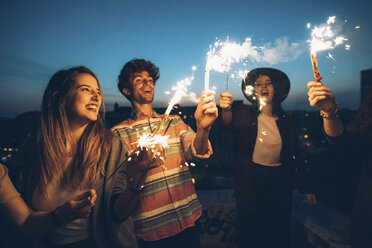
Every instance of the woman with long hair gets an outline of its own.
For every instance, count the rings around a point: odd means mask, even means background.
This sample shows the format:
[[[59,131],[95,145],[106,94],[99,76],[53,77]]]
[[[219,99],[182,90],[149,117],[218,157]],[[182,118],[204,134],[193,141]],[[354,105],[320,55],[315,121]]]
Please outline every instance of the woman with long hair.
[[[25,175],[24,199],[36,210],[48,211],[55,208],[73,196],[92,188],[97,189],[97,197],[96,204],[89,218],[75,220],[69,223],[59,222],[60,227],[52,231],[45,240],[49,247],[137,247],[131,220],[128,216],[127,205],[131,198],[131,194],[127,186],[127,172],[126,167],[123,163],[127,155],[126,146],[115,136],[106,130],[103,122],[104,110],[101,85],[94,73],[85,67],[80,66],[65,70],[61,70],[54,74],[50,80],[43,96],[41,114],[41,124],[37,138],[26,143],[24,150],[24,164],[27,165]]]

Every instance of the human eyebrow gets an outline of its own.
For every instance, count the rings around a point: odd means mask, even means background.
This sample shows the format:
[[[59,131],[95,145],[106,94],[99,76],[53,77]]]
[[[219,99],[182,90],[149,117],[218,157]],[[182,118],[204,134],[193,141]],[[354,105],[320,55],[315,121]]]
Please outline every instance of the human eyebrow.
[[[78,88],[85,87],[91,88],[91,86],[86,84],[81,84],[77,86]]]
[[[143,79],[144,78],[140,75],[136,75],[136,77],[135,75],[133,80]]]

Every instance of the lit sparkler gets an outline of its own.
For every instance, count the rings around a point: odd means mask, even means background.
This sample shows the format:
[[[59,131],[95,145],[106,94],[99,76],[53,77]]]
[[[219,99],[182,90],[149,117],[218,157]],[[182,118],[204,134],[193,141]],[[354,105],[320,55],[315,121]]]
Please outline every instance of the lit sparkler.
[[[316,53],[322,51],[334,49],[337,45],[343,44],[347,39],[342,36],[336,36],[336,31],[332,30],[331,25],[335,23],[335,16],[333,16],[328,18],[327,23],[320,26],[319,27],[315,26],[312,30],[311,35],[312,39],[308,41],[310,44],[310,56],[315,80],[319,80],[320,76],[318,64],[317,57]],[[329,52],[328,57],[334,59],[332,55]],[[349,49],[351,45],[347,45]],[[311,26],[308,24],[308,28]]]
[[[228,87],[228,83],[229,71],[233,63],[238,63],[249,56],[253,58],[253,60],[259,56],[258,47],[252,46],[251,38],[246,38],[243,44],[232,42],[231,43],[228,39],[224,42],[217,40],[212,47],[212,44],[207,54],[207,58],[205,70],[205,91],[209,91],[209,71],[216,71],[222,73],[227,72],[227,89]]]
[[[188,87],[190,86],[194,79],[194,73],[197,69],[197,67],[196,66],[192,66],[192,76],[181,80],[177,82],[175,86],[172,86],[171,90],[174,91],[174,94],[170,101],[170,102],[165,112],[165,116],[169,116],[175,104],[179,102],[182,98],[183,97],[189,97],[191,101],[195,102],[195,103],[199,102],[199,100],[194,92],[188,92]],[[165,93],[170,95],[170,91],[166,91]]]
[[[96,194],[103,188],[104,184],[112,178],[120,168],[133,159],[133,156],[138,156],[141,150],[147,150],[151,149],[153,153],[153,155],[151,161],[153,161],[157,156],[160,160],[164,161],[164,158],[160,155],[163,155],[159,152],[158,151],[159,147],[163,148],[164,149],[168,147],[167,140],[169,136],[166,136],[157,134],[145,133],[138,137],[138,144],[137,146],[127,157],[113,172],[110,176],[108,176],[104,183],[96,189]],[[157,131],[161,128],[159,126],[159,128]]]
[[[188,86],[190,86],[194,78],[192,77],[190,78],[186,78],[177,82],[175,86],[172,86],[172,91],[175,91],[175,93],[170,102],[165,112],[165,115],[168,116],[173,108],[174,105],[180,101],[182,97],[187,96],[189,96],[189,93],[187,93],[188,89]]]
[[[169,136],[165,136],[157,134],[147,133],[142,134],[144,135],[139,136],[137,141],[139,149],[145,149],[143,148],[151,149],[155,148],[159,145],[164,149],[168,147],[167,141]]]

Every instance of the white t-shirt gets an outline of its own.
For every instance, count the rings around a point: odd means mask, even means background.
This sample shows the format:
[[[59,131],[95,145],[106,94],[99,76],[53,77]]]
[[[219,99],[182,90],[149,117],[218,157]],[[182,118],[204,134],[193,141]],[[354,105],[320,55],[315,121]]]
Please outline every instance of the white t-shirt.
[[[257,137],[254,150],[253,155],[252,161],[258,164],[269,166],[277,166],[281,165],[280,158],[280,154],[282,146],[282,140],[276,123],[277,117],[269,116],[262,113],[258,115],[257,132]]]
[[[75,196],[82,193],[86,191],[86,189],[74,189],[70,190],[62,187],[61,181],[62,177],[56,176],[48,183],[47,188],[47,194],[44,196],[41,191],[38,185],[33,193],[32,204],[36,211],[51,211],[65,203]],[[64,226],[54,229],[51,233],[50,238],[52,243],[60,245],[69,244],[80,241],[86,239],[90,237],[92,232],[89,221],[89,218],[81,218],[73,221]],[[67,159],[66,166],[70,163],[71,159]]]

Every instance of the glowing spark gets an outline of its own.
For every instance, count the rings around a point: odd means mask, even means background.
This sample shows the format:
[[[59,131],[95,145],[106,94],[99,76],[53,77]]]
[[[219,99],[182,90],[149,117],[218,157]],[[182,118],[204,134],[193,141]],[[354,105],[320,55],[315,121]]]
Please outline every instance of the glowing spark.
[[[266,104],[266,99],[264,98],[259,98],[259,108],[260,112],[262,109]]]
[[[334,24],[335,22],[335,20],[336,16],[331,16],[333,17],[329,17],[327,21],[328,26],[330,24]]]
[[[198,68],[196,66],[192,66],[192,71],[194,71]]]
[[[338,36],[340,37],[336,37],[333,41],[334,41],[334,46],[337,46],[343,43],[343,42],[349,40],[341,36]]]
[[[142,149],[144,148],[149,149],[149,148],[152,149],[156,148],[159,144],[164,149],[168,147],[167,141],[169,136],[164,136],[156,134],[157,135],[155,135],[151,133],[143,133],[145,134],[138,136],[137,144],[138,142],[138,147]]]
[[[195,163],[190,163],[190,166],[194,167],[195,165]]]
[[[207,56],[206,71],[216,71],[222,73],[230,70],[231,64],[241,62],[245,58],[249,57],[249,56],[253,57],[257,57],[259,55],[258,51],[258,47],[252,45],[252,39],[250,38],[246,38],[243,44],[240,44],[233,42],[228,41],[228,39],[224,42],[218,40],[214,43],[214,47],[211,46],[209,52],[208,51]]]
[[[323,24],[318,27],[316,26],[312,29],[311,35],[312,39],[307,41],[310,43],[310,54],[313,70],[315,80],[320,77],[317,59],[316,53],[320,51],[330,50],[343,43],[347,39],[342,36],[335,36],[337,31],[332,30],[331,25],[335,23],[336,16],[328,17],[327,24]],[[333,56],[329,52],[328,57],[334,60]]]
[[[320,51],[328,50],[333,49],[347,40],[342,36],[337,36],[336,38],[332,39],[335,35],[335,31],[333,31],[330,24],[334,24],[335,22],[335,16],[331,17],[328,18],[327,24],[323,24],[319,27],[315,26],[312,31],[311,35],[312,39],[308,41],[310,43],[310,47],[311,53],[315,54]]]
[[[329,58],[335,61],[335,60],[332,54],[330,53],[329,52],[327,58]]]
[[[351,46],[347,44],[345,46],[345,50],[350,50],[350,48]]]
[[[254,87],[251,85],[247,85],[244,90],[245,94],[250,95],[252,95],[254,92]]]
[[[172,91],[175,91],[175,93],[171,100],[165,112],[165,115],[169,115],[174,105],[180,101],[182,97],[190,95],[187,93],[187,89],[190,84],[191,84],[192,80],[192,78],[185,78],[185,79],[178,81],[175,86],[172,86]]]
[[[310,29],[311,25],[310,23],[307,23],[307,28]]]
[[[246,70],[242,71],[244,70],[239,70],[238,73],[238,77],[244,79],[248,73],[249,71],[250,70]]]
[[[169,91],[165,91],[164,93],[168,95],[172,92]]]
[[[361,27],[359,26],[355,26],[355,29],[359,29]]]

